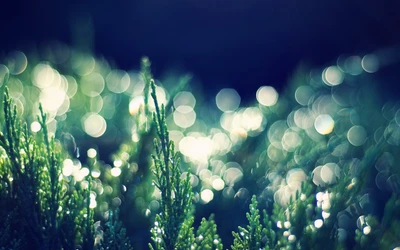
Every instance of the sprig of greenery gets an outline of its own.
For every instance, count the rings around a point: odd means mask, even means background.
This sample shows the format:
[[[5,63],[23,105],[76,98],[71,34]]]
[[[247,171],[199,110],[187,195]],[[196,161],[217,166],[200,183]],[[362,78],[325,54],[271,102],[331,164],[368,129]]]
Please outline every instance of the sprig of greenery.
[[[234,239],[234,243],[232,246],[232,250],[248,249],[253,250],[260,249],[261,245],[262,235],[263,228],[261,224],[260,219],[259,211],[257,207],[258,203],[255,195],[251,199],[250,209],[250,213],[245,213],[248,220],[249,224],[246,228],[239,226],[239,233],[233,232]]]
[[[1,159],[0,172],[5,174],[0,181],[2,200],[7,201],[8,205],[0,207],[1,214],[5,214],[9,217],[5,221],[6,232],[0,234],[2,240],[16,243],[21,242],[33,249],[76,249],[79,245],[88,249],[93,249],[93,213],[89,206],[90,180],[88,189],[81,189],[74,191],[68,191],[72,184],[63,178],[62,173],[61,147],[55,142],[54,138],[49,139],[47,128],[47,117],[42,108],[38,107],[40,111],[39,122],[43,129],[35,135],[29,135],[26,124],[22,123],[19,117],[6,88],[3,102],[5,126],[4,133],[0,137],[0,145],[4,151]],[[23,230],[23,234],[11,233],[18,228]]]
[[[181,179],[180,160],[174,148],[174,143],[170,141],[168,129],[166,124],[165,109],[163,105],[160,108],[157,100],[155,82],[151,80],[151,95],[154,101],[156,111],[153,116],[153,120],[155,125],[158,138],[155,142],[155,154],[152,156],[154,165],[153,172],[155,176],[155,180],[154,185],[161,191],[161,213],[156,215],[155,226],[151,229],[152,235],[153,245],[150,245],[151,249],[189,249],[194,242],[190,239],[194,239],[192,225],[193,221],[190,217],[192,206],[192,202],[193,196],[190,181],[190,174],[187,174],[185,179]]]
[[[109,210],[109,218],[105,225],[105,229],[103,237],[100,242],[96,249],[101,250],[129,250],[133,249],[131,245],[130,241],[126,234],[126,229],[122,225],[122,224],[119,220],[118,216],[119,212],[117,209],[115,212]]]
[[[215,215],[211,214],[208,220],[204,218],[202,218],[201,224],[197,230],[195,239],[196,241],[196,245],[195,249],[198,250],[222,250],[223,246],[222,241],[217,233],[217,226],[214,220],[214,216]]]

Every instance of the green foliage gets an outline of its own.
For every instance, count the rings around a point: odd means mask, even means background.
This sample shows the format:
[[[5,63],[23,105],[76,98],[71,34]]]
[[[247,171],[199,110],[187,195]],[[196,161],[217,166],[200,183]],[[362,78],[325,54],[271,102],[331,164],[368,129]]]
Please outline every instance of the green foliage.
[[[130,241],[126,234],[126,229],[122,227],[122,223],[119,221],[118,214],[118,210],[116,210],[114,214],[111,210],[109,213],[109,220],[105,224],[105,228],[104,233],[100,242],[96,247],[96,249],[101,250],[129,250],[133,249],[131,245]]]
[[[258,211],[256,196],[253,196],[251,200],[250,209],[250,213],[247,213],[246,216],[249,222],[248,228],[239,227],[239,233],[233,232],[234,240],[234,244],[231,248],[235,250],[244,249],[249,249],[253,250],[260,249],[262,241],[262,233],[263,229],[260,220],[259,209]]]
[[[31,249],[75,249],[80,246],[90,250],[93,246],[93,213],[89,207],[90,180],[87,189],[70,190],[72,184],[63,178],[61,166],[61,149],[54,139],[49,139],[46,122],[46,116],[40,106],[39,122],[42,127],[42,131],[35,135],[29,135],[26,124],[22,124],[6,88],[4,95],[4,133],[0,138],[0,145],[4,151],[1,158],[0,170],[2,174],[0,182],[2,204],[0,213],[4,219],[4,231],[1,231],[0,238],[3,245],[16,250],[19,244],[23,244]],[[21,228],[23,233],[17,233]]]
[[[211,214],[208,220],[204,218],[202,218],[201,223],[196,233],[196,239],[195,237],[196,244],[195,249],[198,250],[222,250],[223,246],[222,241],[217,233],[217,226],[215,223],[213,214]]]
[[[174,144],[169,138],[169,134],[165,119],[165,110],[163,104],[160,108],[158,103],[154,81],[151,81],[151,95],[154,101],[156,111],[153,118],[158,138],[155,142],[155,153],[153,156],[154,167],[153,172],[155,176],[155,180],[154,184],[159,190],[161,194],[161,213],[156,215],[155,226],[151,229],[153,244],[149,246],[153,249],[189,249],[193,243],[193,230],[191,226],[194,219],[189,217],[192,209],[192,203],[193,195],[191,189],[190,178],[190,174],[187,174],[185,179],[181,177],[180,164],[180,160],[174,148]]]

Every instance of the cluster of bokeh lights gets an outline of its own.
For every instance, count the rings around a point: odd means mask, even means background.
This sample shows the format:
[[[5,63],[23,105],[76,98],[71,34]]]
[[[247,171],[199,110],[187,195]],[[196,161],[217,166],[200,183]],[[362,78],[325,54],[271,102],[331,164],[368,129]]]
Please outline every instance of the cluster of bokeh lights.
[[[358,154],[359,149],[367,149],[383,139],[391,146],[400,146],[400,104],[387,102],[382,109],[375,112],[377,121],[368,121],[370,113],[364,114],[364,106],[368,101],[368,88],[354,84],[351,77],[378,72],[382,62],[380,54],[368,54],[363,56],[341,56],[334,65],[310,72],[308,85],[297,85],[292,93],[280,95],[273,86],[263,85],[255,93],[256,103],[246,107],[242,105],[239,93],[231,88],[221,89],[215,97],[214,114],[218,114],[215,122],[200,114],[208,114],[209,105],[202,106],[190,90],[182,90],[172,96],[163,88],[161,82],[157,81],[156,95],[160,104],[171,104],[168,113],[167,122],[170,129],[170,135],[183,159],[183,163],[189,166],[192,186],[196,192],[195,201],[204,204],[211,202],[218,191],[227,199],[248,199],[252,191],[243,186],[244,174],[256,165],[264,174],[261,178],[266,184],[260,187],[268,199],[284,207],[301,189],[302,183],[309,180],[322,189],[327,189],[342,178],[344,166],[350,166],[351,175],[356,176],[362,156]],[[31,131],[35,133],[41,130],[41,125],[35,120],[39,101],[48,115],[49,134],[54,135],[64,122],[70,124],[75,132],[106,141],[112,134],[119,134],[135,143],[141,140],[142,126],[149,126],[150,119],[145,116],[145,84],[139,72],[114,69],[103,59],[72,51],[67,47],[61,45],[62,50],[49,59],[30,63],[23,52],[15,51],[8,53],[4,64],[0,64],[0,86],[7,80],[10,93],[19,112],[25,115]],[[88,184],[84,177],[92,176],[94,190],[90,195],[90,208],[99,208],[105,217],[110,206],[119,206],[122,202],[118,192],[127,192],[127,186],[118,187],[112,186],[113,180],[123,177],[126,168],[135,174],[139,167],[136,162],[128,162],[129,154],[123,151],[121,159],[115,159],[110,165],[97,161],[98,154],[96,149],[90,148],[86,153],[89,159],[95,163],[90,168],[76,159],[65,159],[63,163],[63,177],[78,183],[85,188]],[[375,165],[377,172],[375,183],[380,190],[400,192],[400,178],[394,167],[397,155],[389,150],[382,154]],[[311,226],[314,230],[323,227],[326,219],[330,217],[331,199],[336,195],[325,191],[316,193],[316,206],[322,209],[321,218],[315,220]],[[339,239],[346,240],[349,217],[343,212],[338,215],[339,225],[338,231]],[[159,209],[160,194],[155,189],[152,200],[145,210],[147,216]],[[256,158],[256,164],[250,165],[249,161],[239,162],[231,156],[243,149],[248,159]],[[361,215],[356,222],[358,227],[366,236],[372,229]],[[288,221],[279,223],[277,228],[285,228],[285,237],[292,242],[296,241],[296,236],[290,233]],[[257,137],[258,145],[250,151],[248,142]],[[110,204],[98,198],[103,195],[109,195],[113,198]],[[367,207],[369,197],[364,197],[359,206]],[[148,107],[151,112],[155,111],[154,103],[149,100]],[[138,197],[136,203],[145,204],[144,198]],[[324,153],[312,152],[322,148],[327,149]],[[101,181],[106,177],[112,180],[106,184]],[[260,157],[253,157],[255,151]],[[315,157],[307,161],[309,155]],[[61,72],[66,67],[69,71]]]

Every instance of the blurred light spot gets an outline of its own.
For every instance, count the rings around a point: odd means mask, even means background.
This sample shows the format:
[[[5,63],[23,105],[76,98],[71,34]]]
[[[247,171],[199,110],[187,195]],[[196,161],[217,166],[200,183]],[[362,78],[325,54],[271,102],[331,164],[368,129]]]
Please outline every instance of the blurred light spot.
[[[118,159],[116,160],[114,160],[113,164],[114,166],[119,168],[120,167],[121,167],[123,163],[122,160]]]
[[[207,182],[210,177],[212,176],[212,172],[208,169],[202,169],[199,174],[200,179],[204,182]]]
[[[296,194],[296,192],[300,191],[301,186],[299,186],[295,189],[293,189],[286,185],[282,185],[274,194],[274,201],[281,206],[287,206],[287,205],[290,201],[290,199],[294,199]]]
[[[301,182],[305,181],[307,179],[307,175],[305,173],[303,169],[299,168],[290,169],[286,176],[286,182],[290,188],[294,189],[297,188],[298,185],[301,185]]]
[[[341,70],[336,66],[330,66],[323,71],[322,75],[322,79],[326,85],[331,86],[335,86],[340,84],[343,82],[344,76]]]
[[[321,167],[320,174],[321,180],[326,184],[332,184],[336,183],[336,181],[340,176],[340,169],[337,164],[333,163],[328,163]]]
[[[12,75],[17,75],[22,73],[26,68],[28,64],[27,58],[23,52],[19,51],[13,51],[9,53],[8,54],[6,58],[7,64],[9,70]]]
[[[363,233],[366,235],[368,235],[371,231],[371,227],[369,226],[365,226],[363,229]]]
[[[322,219],[318,219],[314,221],[314,226],[317,228],[321,228],[322,227],[324,223]]]
[[[321,170],[323,166],[319,166],[315,168],[312,173],[313,173],[313,183],[317,186],[325,186],[325,182],[322,179],[321,174]]]
[[[223,155],[227,153],[231,150],[232,144],[230,139],[226,134],[222,133],[216,133],[212,138],[214,150],[215,150],[217,154]]]
[[[56,87],[47,87],[49,88],[42,89],[39,99],[45,111],[57,111],[64,103],[64,102],[67,107],[63,107],[63,110],[68,109],[69,107],[69,100],[67,101],[65,102],[65,98],[66,99],[68,99],[68,98],[63,91]]]
[[[125,92],[128,88],[130,84],[130,77],[127,72],[126,72],[122,70],[112,70],[107,76],[106,78],[107,88],[111,91],[115,93],[121,93]]]
[[[93,193],[91,193],[90,196],[90,202],[89,207],[93,209],[96,208],[97,204],[96,199],[96,195]]]
[[[318,192],[316,195],[316,200],[322,202],[324,198],[324,192]]]
[[[313,125],[313,117],[314,119],[312,112],[307,108],[300,108],[294,112],[294,121],[297,127],[304,129],[308,129],[312,127]]]
[[[233,144],[235,145],[239,144],[244,141],[247,137],[248,135],[247,131],[242,128],[235,128],[237,129],[233,129],[230,134],[230,138]]]
[[[101,94],[104,89],[105,85],[103,77],[98,73],[94,72],[93,73],[86,75],[81,78],[80,86],[81,90],[85,95],[90,97],[94,97]]]
[[[232,131],[235,125],[234,123],[233,125],[233,120],[235,116],[235,114],[233,113],[223,113],[220,118],[220,121],[221,127],[227,131]]]
[[[242,171],[238,168],[234,167],[230,167],[232,168],[227,169],[224,174],[224,179],[227,186],[233,186],[234,184],[242,179],[243,175]]]
[[[202,137],[196,138],[192,136],[188,136],[183,138],[182,139],[179,143],[179,149],[182,154],[188,157],[193,161],[204,162],[208,161],[208,159],[212,153],[212,141],[210,138],[206,137]]]
[[[62,171],[64,176],[69,176],[73,173],[73,169],[74,165],[72,160],[70,159],[65,159],[63,162],[63,167]]]
[[[242,114],[240,118],[240,116],[235,116],[241,120],[241,127],[248,132],[261,132],[264,128],[263,126],[264,118],[259,108],[255,107],[251,107],[253,108],[246,108]],[[249,133],[250,136],[254,136],[258,134],[259,133]]]
[[[180,113],[187,113],[191,112],[194,108],[196,103],[196,100],[192,93],[185,91],[181,91],[183,92],[180,92],[175,96],[173,100],[174,106]]]
[[[112,202],[113,206],[120,206],[122,202],[120,198],[118,197],[116,197],[112,199]],[[141,203],[144,203],[139,201],[141,200],[137,199],[136,198],[136,202],[138,205],[139,207]]]
[[[115,167],[110,170],[112,176],[117,177],[121,174],[121,169],[117,167]]]
[[[357,223],[357,227],[360,229],[362,229],[366,222],[365,221],[365,217],[366,216],[362,215],[357,218],[357,222],[355,223]]]
[[[145,84],[142,77],[140,73],[130,71],[129,73],[131,81],[130,87],[129,87],[127,91],[131,93],[132,96],[137,96],[145,94],[143,93],[145,85]]]
[[[358,56],[349,56],[345,61],[344,66],[345,72],[346,72],[352,75],[358,75],[362,73],[363,69],[361,65],[361,58]]]
[[[223,196],[228,199],[231,198],[233,198],[235,194],[235,189],[234,191],[233,187],[225,187],[223,191]]]
[[[199,179],[196,175],[192,174],[190,174],[190,183],[192,187],[196,187],[199,183]],[[187,176],[183,176],[184,172],[181,177],[181,178],[185,178]]]
[[[94,113],[97,113],[101,111],[103,107],[103,98],[99,95],[89,98],[90,102],[90,111]]]
[[[0,65],[0,86],[1,86],[8,80],[9,76],[10,73],[8,68],[5,65],[1,64]]]
[[[270,159],[275,162],[279,162],[283,160],[285,157],[285,156],[282,149],[278,148],[277,148],[272,144],[270,144],[267,149],[267,154],[269,158]]]
[[[73,173],[72,173],[75,179],[75,181],[80,182],[85,178],[86,171],[82,168],[83,169],[74,169]]]
[[[104,118],[98,114],[94,113],[89,113],[84,116],[82,120],[84,131],[89,135],[96,138],[102,136],[106,130],[107,124],[106,126],[106,122]]]
[[[367,134],[366,130],[361,126],[357,125],[350,128],[347,134],[347,138],[350,143],[355,146],[360,146],[364,144],[367,138]]]
[[[139,113],[144,107],[144,97],[142,96],[137,96],[130,101],[129,106],[129,112],[131,115],[135,115]]]
[[[325,114],[321,115],[319,115],[315,120],[314,125],[317,132],[323,135],[325,135],[331,133],[334,127],[334,120],[329,115]]]
[[[220,90],[216,96],[216,104],[219,109],[224,112],[230,112],[234,111],[239,107],[241,99],[238,93],[235,89],[229,88],[225,88]]]
[[[67,78],[68,85],[66,95],[67,93],[68,97],[72,98],[76,93],[78,88],[78,85],[74,77],[70,76],[65,76],[66,80]]]
[[[330,217],[330,213],[325,211],[322,211],[322,216],[325,220],[326,219]]]
[[[292,243],[296,241],[296,236],[291,234],[291,235],[288,236],[288,239],[289,243]]]
[[[41,127],[40,123],[36,121],[35,121],[33,122],[32,122],[30,126],[31,130],[31,131],[36,133],[36,132],[40,131]]]
[[[214,198],[214,194],[212,190],[208,189],[204,189],[203,192],[202,190],[200,196],[202,201],[207,204],[208,203]]]
[[[89,182],[86,180],[82,180],[80,183],[81,188],[84,189],[88,189],[89,185]]]
[[[68,84],[68,80],[64,75],[60,75],[60,83],[58,87],[60,87],[58,88],[64,92],[67,92],[69,83]]]
[[[64,92],[63,93],[64,98],[63,101],[57,110],[57,116],[62,116],[67,113],[70,109],[70,99],[66,96]]]
[[[196,119],[196,114],[192,108],[191,111],[184,113],[180,112],[178,109],[174,111],[173,115],[174,123],[178,126],[182,128],[188,128],[192,126],[195,123]],[[182,107],[181,105],[180,107]]]
[[[47,128],[49,136],[49,137],[54,136],[56,131],[57,125],[57,120],[54,119],[54,117],[48,117]]]
[[[225,185],[224,181],[220,178],[219,177],[217,178],[214,180],[213,179],[212,185],[214,189],[218,191],[222,190],[225,186]]]
[[[380,64],[379,66],[379,61],[378,57],[374,54],[367,54],[362,58],[362,62],[361,62],[363,70],[369,73],[373,73],[379,70]]]
[[[100,177],[101,173],[99,170],[92,170],[91,174],[93,178],[97,178]]]
[[[223,174],[225,170],[225,166],[224,162],[220,160],[216,160],[212,159],[211,161],[210,159],[210,164],[212,167],[212,172],[216,175],[220,176],[223,175]]]
[[[317,97],[313,103],[312,106],[313,111],[317,114],[332,114],[336,113],[339,109],[339,107],[335,100],[333,99],[332,95],[321,95]]]
[[[23,91],[24,87],[21,81],[22,80],[20,80],[16,78],[10,78],[7,85],[9,89],[9,93],[12,98],[15,99],[21,99],[22,95],[23,95]]]
[[[284,120],[278,120],[272,124],[268,130],[267,136],[269,141],[275,146],[278,148],[281,148],[281,141],[284,135],[284,134],[288,128],[287,122]]]
[[[90,172],[88,168],[85,167],[80,170],[80,174],[84,177],[88,176]]]
[[[88,157],[93,159],[94,158],[97,156],[97,151],[93,148],[91,148],[87,150],[87,155]]]
[[[302,141],[301,137],[295,132],[290,130],[287,130],[284,135],[282,139],[282,144],[283,148],[287,151],[292,152],[299,146],[301,145]]]
[[[301,86],[297,88],[295,92],[295,98],[298,103],[303,106],[308,105],[311,99],[314,95],[314,91],[308,86]]]
[[[271,86],[263,86],[259,88],[256,93],[256,98],[258,102],[262,105],[267,106],[272,106],[276,104],[278,100],[278,96],[279,96],[276,90]]]
[[[45,63],[38,63],[33,70],[32,79],[33,84],[38,87],[42,89],[48,87],[53,84],[53,80],[54,82],[56,78],[56,72],[52,67]]]

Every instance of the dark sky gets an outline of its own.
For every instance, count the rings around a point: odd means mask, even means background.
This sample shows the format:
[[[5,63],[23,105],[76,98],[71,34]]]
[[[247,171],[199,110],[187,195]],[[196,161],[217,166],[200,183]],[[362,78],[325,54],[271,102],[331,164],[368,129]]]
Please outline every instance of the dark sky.
[[[94,52],[114,61],[120,67],[124,69],[138,68],[141,55],[148,55],[152,61],[155,74],[161,74],[168,69],[176,67],[194,74],[212,94],[221,87],[235,87],[244,98],[253,98],[259,85],[272,85],[280,89],[300,62],[306,62],[314,66],[323,66],[334,61],[342,53],[363,55],[381,47],[400,44],[400,1],[344,0],[302,0],[142,0],[118,1],[104,0],[58,1],[50,0],[32,1],[14,0],[1,3],[0,27],[0,51],[6,52],[12,49],[21,49],[50,40],[60,40],[71,45],[77,45],[91,41]],[[93,37],[88,31],[93,28]]]

